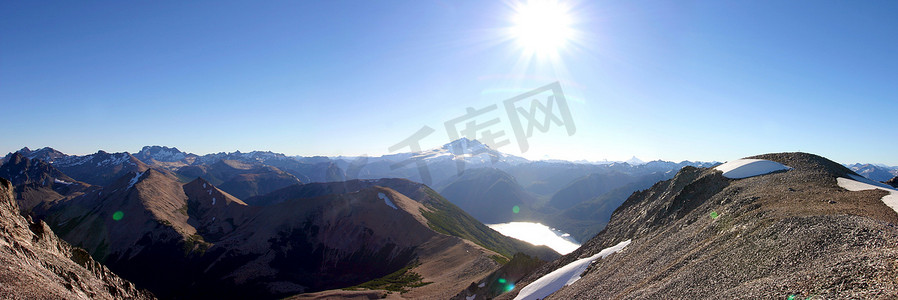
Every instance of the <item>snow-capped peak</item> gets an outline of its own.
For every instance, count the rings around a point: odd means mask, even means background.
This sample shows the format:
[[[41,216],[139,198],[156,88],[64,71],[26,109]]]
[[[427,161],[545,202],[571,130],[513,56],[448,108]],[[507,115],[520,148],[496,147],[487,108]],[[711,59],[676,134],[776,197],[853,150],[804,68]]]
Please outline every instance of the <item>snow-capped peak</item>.
[[[647,163],[643,161],[634,156],[624,162],[634,166],[645,164]]]
[[[28,147],[24,147],[16,152],[29,159],[38,159],[50,163],[54,163],[58,159],[69,156],[50,147],[45,147],[34,150],[32,150]],[[9,158],[15,153],[10,153],[5,157]]]
[[[447,150],[455,152],[459,150],[466,152],[471,152],[475,153],[492,150],[489,146],[486,145],[475,139],[473,140],[467,138],[467,137],[463,137],[449,143],[443,145],[441,148]]]
[[[67,156],[60,158],[53,162],[54,165],[65,167],[69,167],[84,164],[89,162],[96,165],[96,167],[109,166],[115,166],[123,164],[129,161],[130,157],[130,154],[126,152],[114,153],[109,153],[101,150],[96,153],[82,156]]]
[[[407,154],[409,159],[418,160],[422,160],[428,163],[440,161],[451,161],[478,164],[494,164],[500,161],[511,164],[517,164],[527,162],[526,159],[519,157],[502,153],[477,140],[474,140],[463,137],[441,146],[442,147]]]

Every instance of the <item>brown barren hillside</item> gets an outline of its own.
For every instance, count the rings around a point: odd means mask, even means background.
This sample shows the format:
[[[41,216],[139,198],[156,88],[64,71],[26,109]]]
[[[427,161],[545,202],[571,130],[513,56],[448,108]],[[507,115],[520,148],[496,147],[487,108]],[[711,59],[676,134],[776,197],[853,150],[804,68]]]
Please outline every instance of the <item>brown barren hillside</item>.
[[[185,185],[153,168],[143,172],[126,174],[110,185],[73,198],[55,202],[36,217],[43,218],[69,242],[83,247],[95,258],[107,264],[110,269],[162,298],[239,298],[273,299],[309,292],[351,287],[378,290],[377,285],[369,284],[397,272],[420,279],[397,289],[410,298],[448,298],[462,290],[471,282],[495,270],[515,252],[524,252],[553,260],[558,254],[545,247],[537,247],[503,236],[475,220],[424,185],[401,179],[372,180],[290,186],[260,198],[271,199],[266,206],[251,206],[199,177]]]

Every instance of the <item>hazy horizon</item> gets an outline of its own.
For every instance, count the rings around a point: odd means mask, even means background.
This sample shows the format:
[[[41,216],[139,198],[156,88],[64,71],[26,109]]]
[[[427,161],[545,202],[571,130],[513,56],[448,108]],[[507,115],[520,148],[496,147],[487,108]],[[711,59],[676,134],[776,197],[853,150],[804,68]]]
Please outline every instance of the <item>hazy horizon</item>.
[[[719,162],[721,163],[742,158],[744,157],[733,158],[725,160],[707,160],[697,159],[675,160],[660,158],[643,158],[634,155],[626,158],[599,160],[573,159],[562,159],[547,157],[538,157],[534,158],[521,156],[531,161],[561,161],[594,163],[607,162],[625,162],[633,158],[646,162],[661,160],[679,163],[684,161],[701,162]],[[180,151],[201,156],[220,153],[232,153],[236,152],[247,153],[255,151],[279,153],[291,157],[310,157],[319,156],[333,158],[345,157],[349,158],[353,158],[365,156],[372,157],[378,157],[387,155],[400,153],[401,152],[376,154],[370,155],[366,154],[360,155],[327,155],[321,154],[305,155],[285,153],[276,151],[260,149],[246,150],[238,149],[230,151],[220,151],[204,153],[198,153],[181,149],[180,147],[169,145],[145,145],[138,148],[149,146],[159,146],[172,148],[176,148]],[[127,152],[133,155],[141,150],[134,151],[124,150],[114,151],[103,149],[98,149],[91,152],[79,153],[70,153],[51,146],[43,146],[41,147],[27,147],[32,151],[45,147],[49,147],[69,155],[76,155],[80,156],[94,154],[101,150],[110,153],[116,153]],[[863,161],[835,161],[842,164],[853,164],[857,163],[866,164],[870,164],[893,167],[898,167],[898,165],[891,165],[879,162]],[[16,152],[22,148],[6,152],[7,154]],[[767,153],[757,153],[761,155]],[[422,150],[431,150],[432,148]]]

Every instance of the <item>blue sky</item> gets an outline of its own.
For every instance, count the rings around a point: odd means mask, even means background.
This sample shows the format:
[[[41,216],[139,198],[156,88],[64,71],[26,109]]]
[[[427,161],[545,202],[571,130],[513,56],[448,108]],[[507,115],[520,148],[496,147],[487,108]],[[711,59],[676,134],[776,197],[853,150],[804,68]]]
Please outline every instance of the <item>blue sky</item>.
[[[898,1],[560,1],[568,10],[574,35],[552,58],[528,56],[510,32],[518,2],[431,1],[319,1],[205,2],[157,1],[61,2],[6,1],[0,4],[0,118],[7,126],[0,134],[0,152],[50,146],[67,153],[84,154],[99,150],[136,152],[142,145],[168,145],[199,154],[224,151],[270,150],[295,155],[379,155],[426,125],[436,130],[420,143],[427,149],[449,142],[444,122],[465,114],[467,108],[479,109],[498,104],[494,112],[511,143],[498,150],[531,158],[623,160],[635,155],[644,160],[726,160],[768,152],[801,151],[819,154],[840,162],[872,162],[898,165],[895,119],[898,98]],[[560,81],[577,131],[571,136],[559,125],[533,134],[528,151],[521,153],[501,104],[503,100],[556,81]]]

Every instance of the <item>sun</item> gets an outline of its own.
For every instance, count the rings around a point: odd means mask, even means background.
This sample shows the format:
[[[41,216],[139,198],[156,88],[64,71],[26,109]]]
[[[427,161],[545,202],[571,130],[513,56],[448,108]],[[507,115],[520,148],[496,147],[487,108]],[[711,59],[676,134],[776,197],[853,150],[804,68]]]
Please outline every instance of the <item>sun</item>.
[[[557,1],[549,0],[530,0],[515,7],[515,13],[512,18],[511,34],[513,38],[522,49],[529,54],[539,56],[554,55],[568,44],[573,37],[572,20],[569,8]]]

